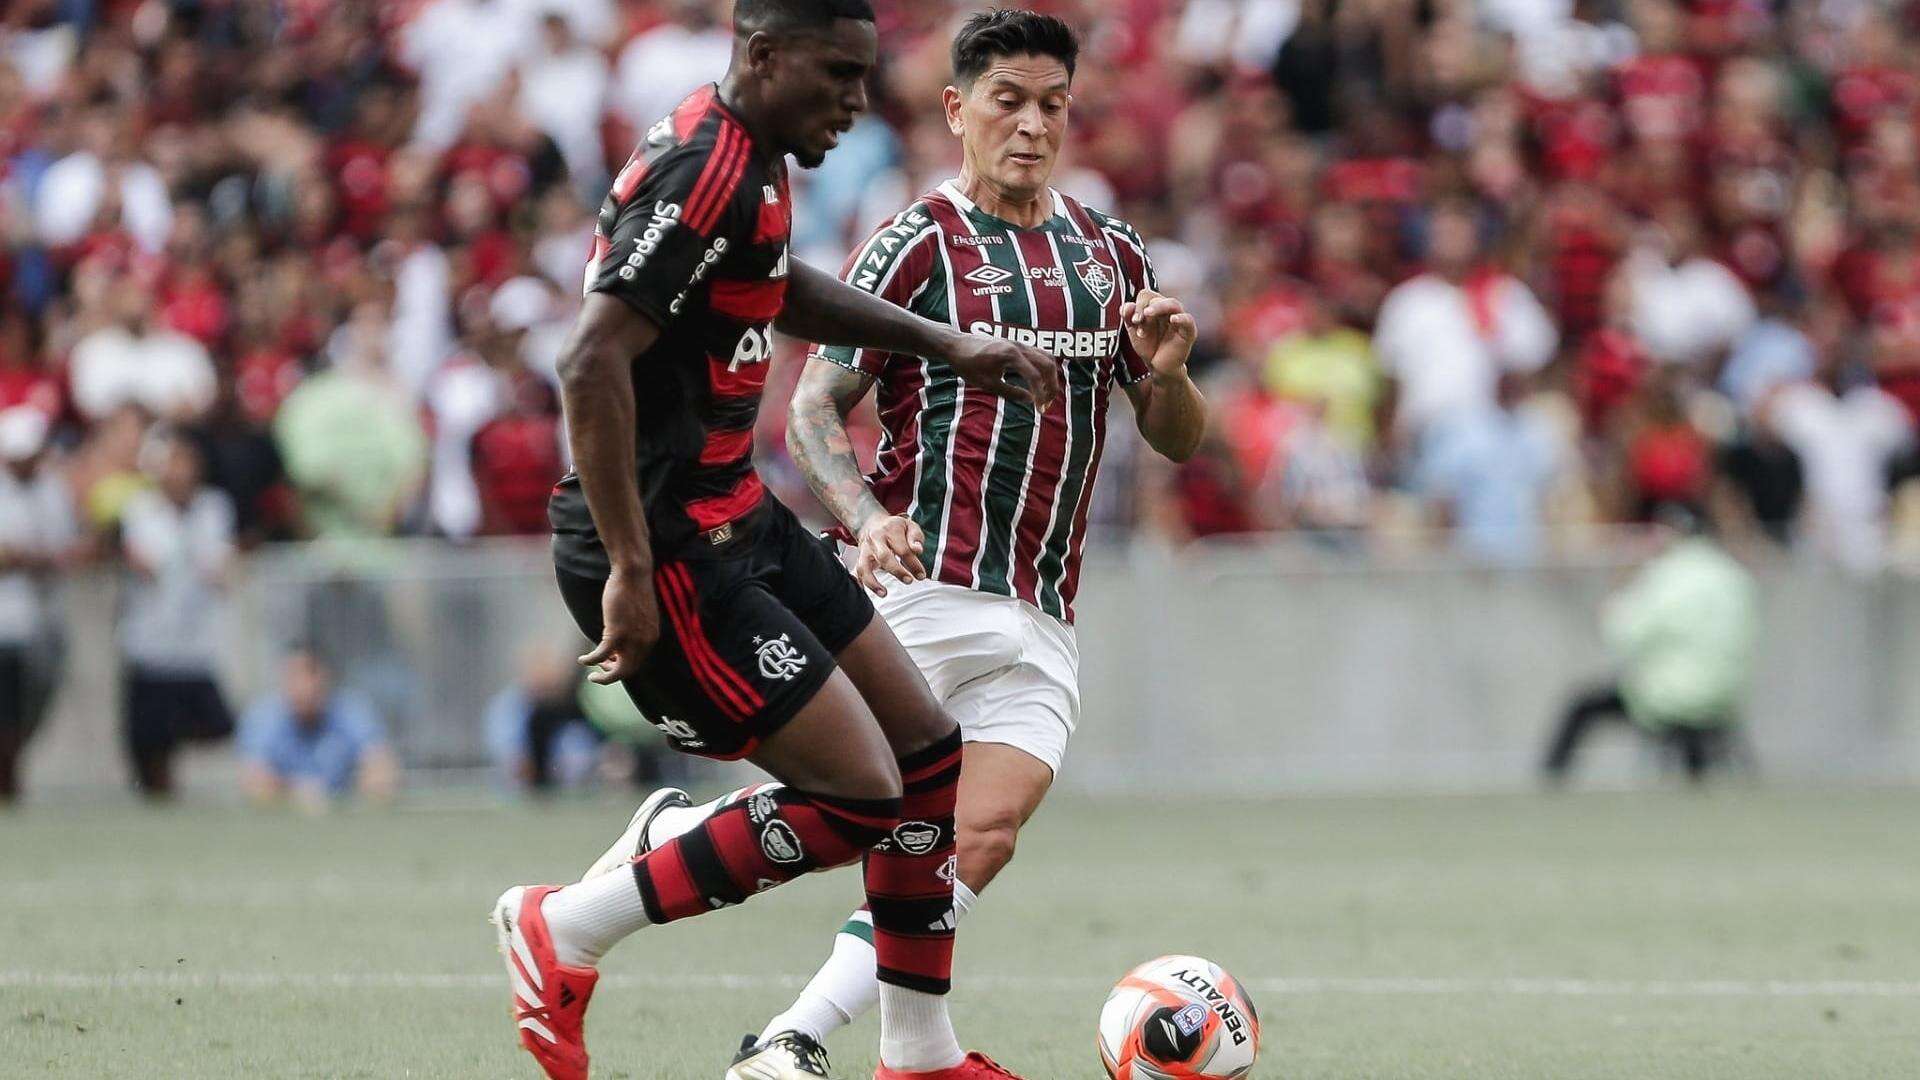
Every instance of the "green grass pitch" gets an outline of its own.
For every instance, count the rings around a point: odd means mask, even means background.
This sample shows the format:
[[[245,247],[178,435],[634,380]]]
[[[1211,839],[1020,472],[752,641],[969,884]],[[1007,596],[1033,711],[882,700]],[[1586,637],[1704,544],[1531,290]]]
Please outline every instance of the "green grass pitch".
[[[1169,951],[1213,957],[1251,984],[1265,1024],[1262,1080],[1920,1078],[1920,792],[1727,792],[1563,797],[1134,802],[1060,799],[1041,812],[1011,869],[962,928],[954,1012],[963,1037],[1033,1080],[1100,1077],[1092,1027],[1106,988],[1130,965]],[[602,801],[506,807],[437,797],[389,813],[348,813],[320,820],[221,809],[39,806],[0,818],[0,1077],[529,1077],[537,1074],[514,1044],[505,985],[484,914],[503,886],[576,874],[624,820],[628,804]],[[738,1037],[783,1003],[828,947],[827,935],[858,896],[854,873],[815,877],[696,923],[646,930],[614,951],[588,1023],[598,1078],[717,1080]],[[830,1041],[840,1077],[871,1076],[875,1027],[869,1018]]]

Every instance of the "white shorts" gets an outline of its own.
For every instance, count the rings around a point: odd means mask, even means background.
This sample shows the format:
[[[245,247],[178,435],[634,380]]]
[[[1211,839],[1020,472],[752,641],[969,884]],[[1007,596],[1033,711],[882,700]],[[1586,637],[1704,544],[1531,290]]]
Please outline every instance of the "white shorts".
[[[1018,599],[931,580],[904,585],[888,579],[888,596],[873,598],[875,606],[925,676],[933,692],[961,727],[964,741],[1006,744],[1038,758],[1057,774],[1079,715],[1078,654],[1074,628]]]

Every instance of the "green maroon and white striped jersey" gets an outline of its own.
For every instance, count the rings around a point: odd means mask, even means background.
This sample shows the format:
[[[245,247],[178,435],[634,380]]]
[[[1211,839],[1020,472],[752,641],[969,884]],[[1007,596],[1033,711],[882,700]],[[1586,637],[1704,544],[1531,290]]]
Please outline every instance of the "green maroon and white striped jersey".
[[[1061,361],[1062,392],[1043,413],[965,384],[944,362],[842,347],[816,349],[813,356],[874,377],[883,435],[870,485],[888,512],[911,517],[927,534],[924,562],[936,580],[1019,598],[1066,622],[1072,619],[1090,498],[1104,445],[1111,388],[1145,380],[1151,372],[1121,328],[1120,307],[1155,282],[1143,241],[1131,227],[1055,192],[1052,218],[1035,228],[1020,228],[978,209],[951,180],[916,201],[853,253],[842,279],[929,318],[970,332],[997,335],[1051,353]]]

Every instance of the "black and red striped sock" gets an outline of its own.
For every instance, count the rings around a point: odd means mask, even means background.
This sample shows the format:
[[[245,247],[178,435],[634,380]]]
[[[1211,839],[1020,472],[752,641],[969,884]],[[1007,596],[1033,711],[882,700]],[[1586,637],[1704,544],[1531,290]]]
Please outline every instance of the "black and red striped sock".
[[[873,845],[883,841],[899,818],[900,803],[892,799],[862,800],[804,794],[789,787],[768,786],[720,808],[694,828],[634,860],[633,871],[649,922],[657,925],[743,902],[750,896],[810,872],[851,863]]]
[[[899,825],[866,856],[865,888],[872,919],[879,982],[936,995],[949,991],[954,942],[953,885],[957,870],[954,818],[962,756],[962,738],[957,727],[950,736],[899,761],[904,786]]]

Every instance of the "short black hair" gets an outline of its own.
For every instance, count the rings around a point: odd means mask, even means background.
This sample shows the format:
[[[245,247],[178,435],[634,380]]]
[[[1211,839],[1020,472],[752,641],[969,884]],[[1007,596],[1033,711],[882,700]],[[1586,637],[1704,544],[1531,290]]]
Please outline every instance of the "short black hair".
[[[758,32],[784,33],[825,29],[839,18],[870,22],[875,21],[875,13],[870,0],[736,0],[734,12],[735,34],[742,37]]]
[[[1070,80],[1075,72],[1080,45],[1077,36],[1067,23],[1054,16],[1012,8],[976,12],[968,18],[952,43],[951,58],[955,82],[962,86],[970,85],[998,58],[1026,55],[1055,57],[1065,65]]]

